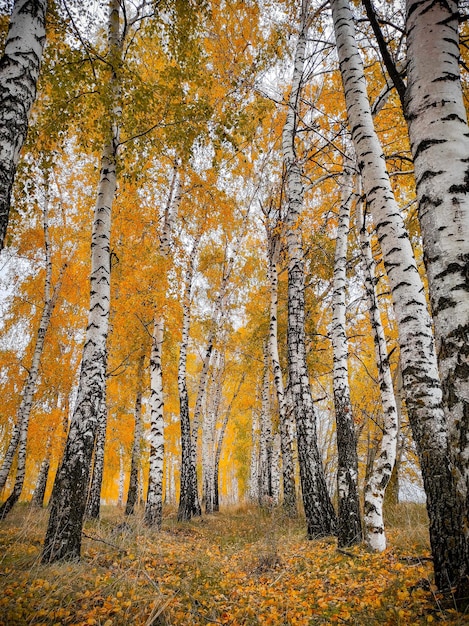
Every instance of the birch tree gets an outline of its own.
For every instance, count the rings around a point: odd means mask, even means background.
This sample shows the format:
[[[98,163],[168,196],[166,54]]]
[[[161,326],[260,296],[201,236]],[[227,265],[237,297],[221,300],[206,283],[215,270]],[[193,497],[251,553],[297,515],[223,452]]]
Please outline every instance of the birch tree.
[[[442,396],[431,324],[423,287],[418,271],[409,237],[392,191],[380,143],[373,124],[370,104],[367,95],[363,65],[355,39],[354,23],[348,0],[332,0],[331,5],[338,54],[344,89],[348,117],[367,202],[373,216],[391,288],[393,302],[398,328],[403,381],[410,421],[420,460],[427,499],[427,506],[430,522],[430,534],[437,586],[442,589],[458,579],[459,542],[454,539],[460,535],[457,516],[453,510],[455,494],[447,454],[448,448],[446,423],[442,405]]]
[[[31,365],[23,388],[21,402],[19,407],[16,421],[0,472],[0,491],[3,489],[11,469],[16,451],[17,453],[16,475],[12,492],[0,508],[0,519],[4,518],[17,502],[22,492],[25,475],[28,432],[30,417],[39,376],[39,369],[45,343],[46,335],[61,288],[68,262],[64,263],[61,268],[55,285],[52,287],[52,273],[53,269],[49,231],[49,191],[47,182],[44,200],[43,211],[43,220],[45,259],[44,305],[36,335]]]
[[[141,450],[142,426],[142,404],[143,382],[143,377],[145,354],[142,348],[142,352],[138,360],[136,380],[137,388],[134,412],[134,432],[131,456],[131,465],[125,512],[126,515],[133,515],[138,496],[138,486],[139,470]]]
[[[9,217],[12,188],[21,149],[27,135],[29,115],[36,96],[36,88],[46,36],[46,24],[47,0],[15,0],[11,17],[3,55],[0,60],[0,251],[4,246]]]
[[[272,423],[270,393],[270,375],[268,346],[264,344],[264,361],[262,391],[262,400],[260,418],[259,453],[259,472],[258,476],[259,484],[258,494],[259,498],[259,504],[263,506],[270,502],[273,494],[272,485],[273,436],[272,435]]]
[[[371,550],[382,551],[386,548],[386,539],[383,515],[383,506],[386,488],[390,481],[396,458],[398,430],[398,413],[387,349],[387,344],[378,303],[378,297],[376,287],[376,274],[369,233],[365,221],[361,201],[356,206],[356,220],[359,231],[361,253],[365,276],[365,287],[371,324],[373,332],[383,415],[383,432],[379,454],[375,457],[372,469],[364,488],[364,521],[366,541]]]
[[[408,74],[405,110],[414,162],[419,215],[435,332],[438,363],[449,432],[450,453],[457,483],[458,499],[452,506],[460,517],[461,537],[458,555],[445,584],[456,585],[458,598],[466,598],[469,594],[469,325],[469,171],[468,167],[469,131],[459,71],[458,2],[433,3],[428,0],[407,0],[406,32],[407,36]]]
[[[309,1],[303,0],[302,4],[300,29],[295,54],[293,75],[286,120],[282,136],[282,147],[286,182],[287,216],[288,288],[288,328],[287,332],[289,383],[291,388],[297,432],[298,453],[303,500],[309,538],[329,535],[335,532],[336,516],[328,493],[317,441],[316,415],[311,392],[306,357],[305,334],[305,301],[304,254],[301,236],[301,213],[303,209],[304,192],[302,180],[302,171],[296,148],[295,141],[297,132],[302,83],[307,43]]]
[[[105,447],[106,433],[108,417],[108,409],[106,399],[106,387],[105,387],[103,400],[100,407],[98,419],[98,424],[95,441],[93,465],[87,504],[87,516],[92,519],[98,519],[100,515],[100,509],[101,495],[104,467]]]
[[[345,157],[341,179],[341,195],[336,239],[333,282],[331,336],[333,349],[333,388],[338,456],[337,481],[338,507],[338,518],[337,531],[339,547],[349,546],[360,542],[362,537],[360,507],[358,491],[358,464],[357,445],[350,394],[348,360],[348,342],[346,332],[346,296],[347,242],[350,220],[350,213],[353,196],[353,184],[351,160]]]
[[[92,232],[90,287],[90,305],[80,373],[77,397],[63,456],[55,481],[51,502],[51,511],[43,551],[43,562],[50,562],[80,558],[82,529],[85,512],[87,491],[100,408],[105,399],[105,387],[110,301],[110,242],[111,214],[116,188],[116,163],[119,140],[119,131],[121,114],[120,93],[120,67],[125,36],[130,23],[122,30],[120,26],[120,5],[118,0],[109,0],[107,32],[108,42],[108,64],[110,75],[107,94],[109,123],[101,157],[101,165]]]
[[[268,253],[268,274],[270,289],[269,350],[272,364],[274,384],[278,405],[283,483],[283,506],[288,516],[294,517],[297,513],[296,494],[293,457],[293,441],[291,435],[293,429],[291,421],[291,413],[287,412],[282,370],[280,364],[278,341],[278,284],[277,261],[279,253],[280,241],[272,232],[268,214],[264,211]]]

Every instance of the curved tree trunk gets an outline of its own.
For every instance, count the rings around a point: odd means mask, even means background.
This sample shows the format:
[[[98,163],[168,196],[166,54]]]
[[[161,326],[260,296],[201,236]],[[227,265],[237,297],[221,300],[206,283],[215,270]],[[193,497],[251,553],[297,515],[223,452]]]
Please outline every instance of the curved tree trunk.
[[[358,465],[357,444],[350,393],[348,370],[348,342],[346,334],[346,286],[347,242],[350,220],[350,213],[353,196],[353,187],[352,172],[350,160],[345,159],[341,179],[341,201],[339,210],[334,263],[331,332],[333,352],[333,388],[338,456],[337,481],[338,505],[338,518],[337,531],[339,547],[345,547],[361,542],[362,536],[360,506],[358,490]]]
[[[383,506],[386,489],[390,480],[395,465],[399,419],[388,356],[387,344],[379,310],[378,299],[376,288],[376,276],[375,265],[372,253],[370,238],[365,222],[361,203],[357,204],[357,225],[360,231],[360,241],[361,253],[365,271],[365,288],[367,296],[371,324],[373,332],[383,415],[383,435],[378,456],[374,460],[373,467],[365,486],[364,495],[364,518],[366,537],[366,542],[370,549],[377,551],[383,551],[386,547],[386,539],[383,515]]]
[[[138,486],[139,470],[141,449],[142,427],[142,405],[143,377],[145,354],[143,349],[138,361],[137,374],[137,389],[134,413],[134,436],[132,448],[130,476],[125,512],[126,515],[133,515],[138,496]]]
[[[3,249],[9,218],[11,194],[20,152],[27,134],[29,114],[36,95],[36,87],[39,75],[43,49],[46,37],[46,24],[47,0],[15,0],[3,55],[0,60],[0,250]]]
[[[430,522],[430,534],[437,586],[441,589],[458,580],[459,542],[454,539],[460,535],[455,507],[455,492],[448,459],[447,432],[431,324],[423,287],[417,268],[408,234],[392,191],[380,143],[374,128],[366,87],[363,65],[355,39],[354,23],[348,0],[332,0],[331,5],[339,59],[343,82],[348,116],[359,167],[363,178],[364,190],[376,227],[390,284],[398,328],[403,381],[410,421],[420,460],[427,500],[427,506]]]
[[[428,279],[444,405],[449,429],[450,454],[457,483],[458,501],[452,504],[460,517],[461,534],[457,560],[453,562],[449,579],[445,584],[456,585],[458,598],[469,598],[469,270],[469,131],[459,71],[458,3],[454,0],[443,3],[435,3],[428,0],[407,0],[407,21],[408,84],[406,94],[406,114],[415,169],[419,219],[423,238],[424,258]]]
[[[304,509],[306,517],[309,538],[331,535],[335,532],[336,516],[327,489],[322,462],[317,443],[316,418],[311,392],[306,359],[305,333],[304,270],[304,257],[301,234],[300,215],[303,208],[303,190],[301,166],[297,157],[295,142],[307,37],[307,28],[309,1],[302,0],[302,21],[295,56],[294,71],[287,115],[282,137],[282,145],[286,176],[286,192],[288,207],[287,222],[288,276],[288,329],[287,333],[289,378],[297,428],[298,452]]]
[[[110,297],[110,244],[111,212],[116,189],[116,161],[119,138],[120,104],[120,88],[117,70],[122,54],[123,37],[120,33],[120,6],[118,0],[109,0],[108,42],[112,72],[109,85],[110,109],[109,134],[104,146],[101,161],[101,168],[93,224],[91,250],[90,306],[81,366],[77,399],[65,447],[63,458],[56,477],[51,502],[51,512],[43,550],[43,563],[80,558],[82,532],[93,450],[101,405],[105,400],[105,386]]]

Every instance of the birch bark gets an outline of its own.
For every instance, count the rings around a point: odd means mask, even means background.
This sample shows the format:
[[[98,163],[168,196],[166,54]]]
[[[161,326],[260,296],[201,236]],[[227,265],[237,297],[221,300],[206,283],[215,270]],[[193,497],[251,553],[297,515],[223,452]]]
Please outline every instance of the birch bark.
[[[203,422],[202,460],[205,512],[209,514],[214,512],[215,500],[215,430],[222,397],[222,390],[224,367],[224,355],[217,350],[215,353],[214,365],[212,369],[211,382],[209,389],[207,405]]]
[[[353,179],[350,159],[345,159],[341,179],[341,199],[339,211],[336,241],[333,280],[331,336],[333,351],[333,388],[338,456],[337,478],[338,512],[337,534],[339,547],[345,547],[361,542],[362,534],[359,496],[358,491],[358,465],[357,444],[350,393],[348,370],[348,342],[346,332],[346,286],[347,242],[350,220],[350,213],[353,196]]]
[[[260,419],[259,460],[259,476],[258,474],[259,486],[258,492],[259,498],[259,503],[262,507],[270,503],[273,495],[272,486],[272,459],[273,449],[272,426],[270,395],[270,381],[269,358],[268,348],[266,344],[264,347],[264,363],[262,393],[262,401]]]
[[[378,304],[375,263],[372,253],[370,238],[365,221],[360,201],[356,209],[357,226],[360,232],[360,245],[365,274],[365,287],[368,303],[368,309],[373,332],[383,415],[383,434],[378,455],[374,460],[373,467],[365,486],[364,495],[364,520],[367,546],[374,551],[383,551],[386,547],[386,539],[383,515],[383,506],[386,488],[390,481],[396,458],[398,427],[398,413],[388,355],[387,344]]]
[[[162,364],[161,360],[164,329],[164,321],[156,316],[154,322],[154,326],[152,338],[152,346],[150,363],[151,383],[150,408],[151,415],[150,419],[151,423],[150,438],[149,437],[150,450],[149,484],[148,488],[144,519],[147,526],[155,527],[160,530],[162,522],[163,472],[164,452],[164,433]]]
[[[407,34],[408,78],[405,109],[414,161],[419,215],[434,325],[439,369],[449,433],[450,452],[458,490],[457,508],[461,518],[460,525],[463,531],[458,562],[454,564],[457,570],[448,581],[458,585],[457,595],[461,598],[469,596],[469,192],[469,132],[459,69],[458,2],[453,0],[443,3],[435,3],[428,0],[407,0],[406,30]]]
[[[138,498],[138,479],[141,450],[142,426],[142,415],[143,372],[144,368],[145,354],[143,349],[138,361],[137,372],[137,388],[134,412],[134,435],[132,448],[130,476],[125,512],[126,515],[132,515]]]
[[[304,272],[304,257],[301,234],[301,214],[304,194],[301,167],[296,152],[295,139],[297,130],[299,109],[307,40],[309,1],[303,0],[300,32],[295,53],[294,70],[286,120],[282,136],[282,145],[286,179],[286,193],[288,208],[287,221],[288,277],[288,329],[287,334],[289,377],[297,429],[298,453],[303,500],[309,538],[325,536],[335,532],[336,516],[328,493],[320,454],[317,443],[316,418],[311,392],[306,359],[305,332],[304,323],[305,314],[304,291],[305,287]]]
[[[183,316],[182,333],[178,366],[178,387],[180,410],[181,444],[180,496],[178,510],[178,521],[188,520],[197,513],[194,500],[191,459],[191,428],[189,408],[189,400],[187,386],[187,351],[189,339],[191,316],[191,294],[194,270],[200,235],[195,240],[190,255],[185,278],[185,286],[182,305],[183,309]]]
[[[354,23],[348,0],[332,0],[331,4],[336,41],[350,127],[368,204],[373,216],[390,284],[398,328],[403,380],[410,421],[420,460],[427,499],[427,506],[430,522],[430,534],[437,586],[444,588],[458,577],[457,568],[459,545],[454,539],[459,535],[457,515],[453,512],[454,490],[447,455],[447,432],[431,324],[423,287],[418,271],[407,231],[393,195],[380,144],[373,125],[370,104],[367,96],[363,65],[355,39]]]
[[[94,457],[92,474],[87,505],[87,517],[94,519],[99,519],[100,514],[101,492],[103,478],[106,434],[108,415],[107,403],[104,399],[100,407],[96,437]],[[104,398],[106,397],[106,387],[105,385]]]
[[[283,506],[288,516],[295,517],[297,512],[295,480],[293,458],[293,446],[291,416],[287,411],[283,378],[280,362],[278,344],[278,278],[276,262],[276,249],[277,245],[266,220],[268,247],[268,275],[270,286],[270,311],[269,334],[269,348],[272,365],[275,390],[278,404],[283,483]]]
[[[22,393],[22,398],[18,412],[17,419],[0,472],[0,492],[3,488],[7,480],[16,451],[18,451],[15,481],[12,492],[0,508],[0,519],[4,519],[16,503],[21,495],[24,482],[26,466],[26,450],[30,417],[39,374],[40,361],[44,348],[46,334],[50,324],[51,317],[61,289],[64,275],[69,262],[64,263],[61,268],[55,285],[52,289],[52,261],[50,248],[48,206],[49,200],[47,191],[46,193],[43,210],[43,220],[45,255],[45,266],[46,272],[44,288],[44,305],[36,337],[32,360]]]
[[[109,108],[110,124],[101,159],[101,168],[93,223],[91,249],[90,306],[81,366],[78,393],[62,460],[55,481],[51,503],[51,512],[43,550],[43,563],[80,558],[82,530],[93,450],[101,404],[105,399],[105,386],[110,297],[110,240],[111,212],[116,189],[116,160],[119,141],[119,126],[121,114],[120,101],[119,67],[121,62],[124,33],[120,34],[120,0],[109,0],[108,31],[108,45],[111,74],[109,82]]]
[[[10,210],[10,201],[14,179],[21,149],[27,134],[30,111],[36,96],[36,88],[46,36],[46,26],[47,0],[16,0],[14,3],[3,55],[0,61],[0,251],[4,246]]]

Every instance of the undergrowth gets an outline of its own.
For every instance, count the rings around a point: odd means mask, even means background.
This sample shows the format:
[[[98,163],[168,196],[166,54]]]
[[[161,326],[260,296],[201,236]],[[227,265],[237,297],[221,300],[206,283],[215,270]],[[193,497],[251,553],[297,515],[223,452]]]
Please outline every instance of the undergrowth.
[[[304,626],[311,624],[386,625],[414,625],[436,623],[454,626],[468,623],[468,617],[441,605],[432,580],[426,517],[422,506],[400,505],[387,517],[389,547],[383,554],[371,554],[362,545],[339,552],[334,538],[318,541],[306,541],[304,521],[286,518],[280,509],[260,511],[248,506],[234,508],[181,524],[176,521],[175,511],[167,509],[161,533],[143,526],[141,513],[129,518],[116,508],[104,508],[101,521],[87,521],[84,532],[81,562],[44,565],[39,562],[48,513],[27,506],[19,507],[0,527],[0,626],[36,625],[165,626],[179,625],[188,626],[206,624]]]

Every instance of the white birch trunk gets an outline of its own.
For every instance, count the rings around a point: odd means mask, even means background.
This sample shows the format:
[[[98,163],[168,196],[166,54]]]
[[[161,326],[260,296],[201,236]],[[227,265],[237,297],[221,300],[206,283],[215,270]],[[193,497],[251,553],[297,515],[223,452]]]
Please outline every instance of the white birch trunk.
[[[61,289],[64,275],[68,265],[67,261],[62,266],[54,288],[52,290],[52,263],[49,234],[48,207],[49,198],[46,192],[43,210],[43,220],[45,251],[45,266],[46,272],[44,288],[44,305],[36,337],[31,365],[22,392],[22,399],[18,410],[17,419],[0,472],[0,491],[4,488],[16,451],[18,450],[15,480],[12,492],[0,508],[0,519],[4,519],[16,503],[21,495],[24,482],[26,466],[26,452],[30,415],[37,386],[40,362],[44,347],[46,334],[50,323],[51,317]]]
[[[278,406],[282,462],[283,486],[283,506],[288,516],[295,517],[297,513],[295,481],[293,457],[293,439],[291,435],[293,430],[291,422],[292,415],[287,412],[282,370],[281,370],[278,346],[278,277],[276,263],[276,243],[269,228],[266,223],[268,243],[268,274],[270,286],[270,311],[269,334],[269,347],[272,364],[274,383]]]
[[[0,61],[0,250],[4,247],[9,215],[12,189],[21,149],[27,134],[29,114],[36,95],[36,89],[46,35],[45,25],[48,0],[16,0],[14,3],[3,55]]]
[[[302,172],[296,149],[296,139],[307,38],[309,1],[303,0],[300,32],[296,48],[292,84],[288,105],[287,115],[282,136],[282,146],[286,180],[286,196],[288,207],[287,222],[288,276],[288,329],[287,333],[289,376],[297,430],[301,485],[309,538],[327,536],[335,531],[335,513],[328,493],[321,459],[317,443],[316,415],[311,393],[306,357],[305,333],[304,270],[304,258],[300,220],[303,207],[304,191],[302,181]]]
[[[120,509],[123,505],[123,501],[125,480],[125,475],[124,452],[123,445],[119,445],[119,470],[118,493],[118,499],[117,504]]]
[[[454,495],[447,455],[447,433],[431,323],[424,292],[407,231],[392,191],[381,147],[373,123],[370,105],[367,95],[363,65],[355,39],[354,23],[348,0],[332,0],[331,5],[339,59],[344,88],[348,117],[368,205],[373,216],[390,284],[398,328],[403,380],[410,422],[419,455],[427,498],[427,508],[430,520],[430,533],[437,586],[441,587],[455,579],[454,564],[457,560],[458,547],[453,538],[459,534],[456,518],[449,513]]]
[[[252,413],[251,440],[250,472],[249,481],[249,498],[251,502],[259,502],[259,424],[259,415],[255,408]]]
[[[335,253],[333,281],[331,335],[333,351],[333,389],[336,425],[336,434],[338,454],[337,481],[338,505],[338,521],[337,530],[339,547],[346,547],[360,542],[362,537],[360,507],[358,488],[358,465],[357,444],[350,393],[348,363],[348,341],[346,333],[346,287],[347,243],[350,220],[350,213],[353,196],[353,183],[351,163],[347,157],[344,162],[341,180],[341,198],[338,219]]]
[[[205,513],[213,513],[215,504],[215,432],[218,415],[221,402],[224,365],[224,355],[216,350],[214,361],[208,395],[208,400],[203,422],[202,435],[202,467],[204,491]]]
[[[180,410],[181,444],[180,496],[178,510],[178,521],[185,521],[191,519],[197,512],[195,497],[193,493],[193,482],[192,477],[193,469],[191,463],[191,427],[189,409],[189,402],[187,386],[187,351],[189,339],[191,316],[191,294],[194,270],[200,235],[195,240],[190,255],[185,278],[185,286],[182,304],[183,314],[182,332],[178,365],[178,387]]]
[[[79,558],[81,550],[81,541],[92,455],[101,404],[105,399],[105,384],[110,302],[110,246],[111,212],[116,189],[116,162],[119,139],[119,126],[121,114],[119,77],[117,72],[121,61],[123,40],[120,34],[120,6],[118,0],[109,0],[108,40],[111,75],[109,83],[109,130],[103,149],[99,182],[93,222],[91,249],[90,306],[81,366],[78,393],[62,460],[56,478],[51,503],[51,512],[43,552],[43,562],[49,562]]]
[[[443,3],[434,3],[427,0],[407,0],[407,23],[408,85],[406,95],[406,114],[415,169],[419,218],[423,240],[424,258],[428,279],[444,405],[449,429],[450,452],[458,491],[458,510],[461,517],[460,524],[463,531],[456,570],[449,579],[450,586],[456,585],[458,599],[469,596],[469,270],[469,131],[459,69],[458,2],[453,0]]]
[[[259,504],[262,506],[269,505],[272,498],[272,451],[273,447],[272,428],[271,406],[270,399],[270,376],[268,350],[267,345],[264,348],[264,365],[262,391],[262,400],[260,420],[259,459]]]
[[[383,515],[383,506],[386,488],[390,480],[395,463],[396,457],[398,429],[398,413],[388,356],[387,344],[380,313],[376,288],[376,273],[375,264],[372,253],[370,237],[364,218],[361,203],[358,202],[356,212],[357,226],[360,232],[360,244],[365,276],[365,288],[367,296],[370,319],[373,332],[383,415],[383,434],[378,455],[374,461],[373,466],[364,490],[364,521],[367,546],[374,551],[383,551],[386,547],[386,539]]]
[[[146,525],[160,529],[162,522],[163,472],[164,454],[164,430],[162,365],[161,361],[164,327],[163,320],[155,317],[152,341],[152,346],[150,364],[151,384],[150,407],[150,457],[149,482],[145,512],[145,521]]]
[[[143,349],[138,361],[137,374],[137,388],[134,412],[134,435],[132,447],[130,476],[126,504],[125,515],[132,515],[138,498],[139,471],[141,452],[142,424],[142,408],[143,378],[145,355]]]

